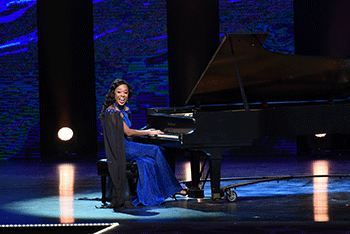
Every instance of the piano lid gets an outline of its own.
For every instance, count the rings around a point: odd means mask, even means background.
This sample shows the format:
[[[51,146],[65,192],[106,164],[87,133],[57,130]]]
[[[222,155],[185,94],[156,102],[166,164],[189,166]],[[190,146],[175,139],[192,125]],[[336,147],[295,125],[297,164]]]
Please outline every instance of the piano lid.
[[[262,33],[258,34],[227,34],[222,41],[217,50],[186,101],[186,105],[199,105],[222,104],[241,103],[243,102],[238,80],[241,79],[247,100],[250,103],[284,102],[344,99],[350,97],[350,82],[349,61],[339,59],[282,54],[271,52],[262,47],[262,45],[268,35],[267,33]]]

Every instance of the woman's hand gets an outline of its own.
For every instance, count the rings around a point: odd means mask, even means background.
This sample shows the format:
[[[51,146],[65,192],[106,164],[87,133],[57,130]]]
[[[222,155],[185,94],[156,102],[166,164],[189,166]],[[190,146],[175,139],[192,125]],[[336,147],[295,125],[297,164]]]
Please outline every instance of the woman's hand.
[[[151,136],[155,136],[160,134],[164,134],[165,133],[159,130],[153,129],[149,129],[148,135]]]

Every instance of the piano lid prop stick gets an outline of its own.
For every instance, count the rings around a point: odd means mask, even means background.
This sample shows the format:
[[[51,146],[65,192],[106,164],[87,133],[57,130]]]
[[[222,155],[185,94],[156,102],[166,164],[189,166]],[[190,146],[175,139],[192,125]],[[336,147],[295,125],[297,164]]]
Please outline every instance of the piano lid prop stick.
[[[237,66],[235,57],[233,47],[232,41],[230,36],[227,36],[229,39],[231,51],[233,57],[235,68],[237,75],[238,80],[241,93],[242,99],[244,105],[245,111],[250,111],[250,108],[249,108],[246,96],[243,85],[238,68]]]

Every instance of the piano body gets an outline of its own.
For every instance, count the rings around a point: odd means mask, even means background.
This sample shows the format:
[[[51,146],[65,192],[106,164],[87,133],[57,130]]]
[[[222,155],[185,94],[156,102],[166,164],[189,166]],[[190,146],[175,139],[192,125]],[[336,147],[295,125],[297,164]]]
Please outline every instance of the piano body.
[[[252,144],[253,140],[267,136],[286,136],[311,135],[319,133],[336,134],[350,134],[350,70],[349,61],[340,59],[279,54],[267,50],[262,46],[267,36],[266,32],[258,34],[227,34],[199,79],[183,107],[165,108],[151,108],[147,110],[148,123],[146,127],[160,129],[166,132],[165,136],[148,138],[146,142],[171,147],[178,147],[193,153],[194,158],[191,162],[192,180],[195,188],[199,180],[198,176],[199,164],[196,152],[204,152],[210,155],[209,162],[211,189],[211,198],[215,200],[223,198],[223,192],[220,186],[221,164],[222,154],[230,148]]]

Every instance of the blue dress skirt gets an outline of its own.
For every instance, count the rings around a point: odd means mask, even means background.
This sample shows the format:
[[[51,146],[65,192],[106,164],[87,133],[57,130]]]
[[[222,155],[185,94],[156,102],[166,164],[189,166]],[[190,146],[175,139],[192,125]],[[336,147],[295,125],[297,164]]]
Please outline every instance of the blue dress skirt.
[[[158,146],[133,142],[125,139],[126,160],[133,160],[137,161],[139,176],[136,189],[137,197],[132,203],[136,206],[140,203],[147,206],[158,205],[164,202],[166,198],[171,196],[182,189],[182,188],[165,158],[161,150]]]
[[[182,188],[165,158],[160,148],[156,145],[144,144],[130,141],[126,137],[124,140],[126,159],[129,160],[134,160],[137,162],[139,175],[136,192],[138,197],[132,202],[134,206],[141,204],[148,206],[159,205],[165,201],[168,198],[182,189]],[[131,128],[131,122],[128,117],[128,114],[122,110],[123,115],[122,120]]]

